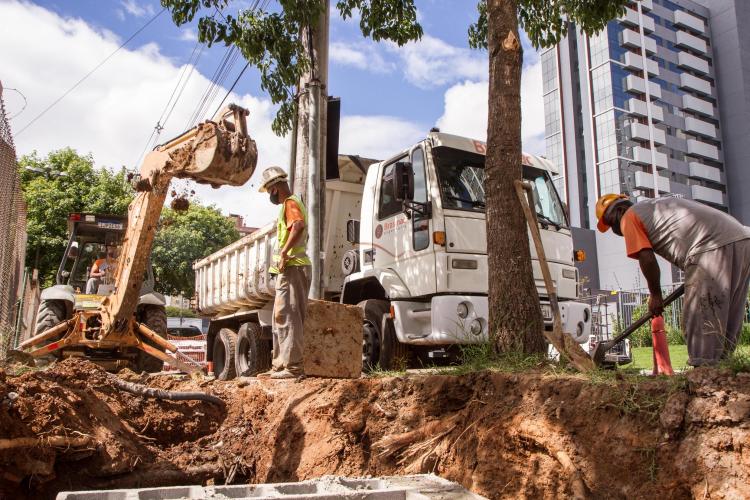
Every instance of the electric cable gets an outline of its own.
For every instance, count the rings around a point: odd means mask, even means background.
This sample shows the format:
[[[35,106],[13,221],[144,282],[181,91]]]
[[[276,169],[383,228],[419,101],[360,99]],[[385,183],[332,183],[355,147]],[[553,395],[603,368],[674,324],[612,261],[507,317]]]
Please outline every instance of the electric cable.
[[[238,75],[230,88],[227,92],[222,100],[217,107],[213,115],[211,116],[216,116],[223,104],[231,93],[240,79],[243,74],[249,65],[249,61],[248,61]]]
[[[15,134],[16,137],[21,134],[74,90],[110,59],[134,38],[159,17],[167,8],[163,8],[151,18],[125,41],[121,44],[112,52],[72,86],[17,132]]]

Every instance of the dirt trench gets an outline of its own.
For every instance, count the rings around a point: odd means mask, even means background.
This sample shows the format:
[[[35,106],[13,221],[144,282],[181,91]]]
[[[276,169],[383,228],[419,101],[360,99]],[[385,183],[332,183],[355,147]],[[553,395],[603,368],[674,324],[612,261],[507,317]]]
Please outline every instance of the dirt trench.
[[[62,490],[193,484],[296,481],[328,474],[356,476],[433,472],[490,498],[750,498],[750,374],[706,369],[694,370],[681,379],[610,380],[597,383],[583,377],[536,372],[519,374],[484,372],[460,376],[435,375],[351,380],[309,379],[300,382],[253,380],[248,384],[150,377],[148,385],[173,390],[198,390],[215,394],[226,402],[224,409],[204,402],[175,402],[146,399],[110,387],[102,370],[87,361],[69,359],[49,369],[11,377],[0,370],[0,441],[21,437],[45,437],[45,446],[0,449],[0,498],[51,498]],[[50,435],[79,439],[74,446],[50,446]]]

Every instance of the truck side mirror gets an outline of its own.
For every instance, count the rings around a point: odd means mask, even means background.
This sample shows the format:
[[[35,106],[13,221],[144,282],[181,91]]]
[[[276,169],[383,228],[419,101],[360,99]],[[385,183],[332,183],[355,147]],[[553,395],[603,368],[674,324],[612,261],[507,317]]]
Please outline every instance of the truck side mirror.
[[[360,225],[360,221],[358,220],[351,219],[347,221],[347,242],[354,244],[359,244]]]
[[[411,201],[414,197],[414,174],[412,164],[404,161],[395,163],[393,177],[392,181],[394,198],[399,201]]]

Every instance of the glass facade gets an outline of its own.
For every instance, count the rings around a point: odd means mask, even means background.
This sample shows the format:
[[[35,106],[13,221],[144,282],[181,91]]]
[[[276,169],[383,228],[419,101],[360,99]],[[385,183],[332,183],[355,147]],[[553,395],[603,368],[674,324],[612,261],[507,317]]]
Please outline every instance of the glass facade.
[[[564,162],[561,118],[560,113],[560,94],[558,72],[557,52],[554,48],[541,53],[543,85],[543,94],[545,114],[545,155],[557,168],[559,172],[564,173]],[[559,193],[564,199],[567,195],[564,188],[564,179],[558,178],[555,183]]]

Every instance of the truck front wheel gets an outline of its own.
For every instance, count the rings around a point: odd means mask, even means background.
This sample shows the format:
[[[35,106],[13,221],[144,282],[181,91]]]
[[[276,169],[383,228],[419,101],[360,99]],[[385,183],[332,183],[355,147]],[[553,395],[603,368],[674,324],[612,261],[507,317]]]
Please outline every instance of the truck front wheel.
[[[235,355],[237,339],[237,334],[228,328],[222,328],[216,336],[214,340],[213,349],[213,355],[214,371],[215,375],[218,380],[230,380],[236,377]]]
[[[381,367],[380,362],[380,353],[382,341],[382,335],[381,328],[383,317],[388,312],[388,302],[383,300],[373,299],[368,299],[357,304],[364,312],[363,331],[362,362],[364,371],[368,372],[377,367]]]
[[[245,323],[239,330],[236,344],[235,357],[236,373],[240,376],[251,376],[269,370],[271,366],[272,346],[272,341],[269,339],[263,339],[261,325],[254,323]]]

